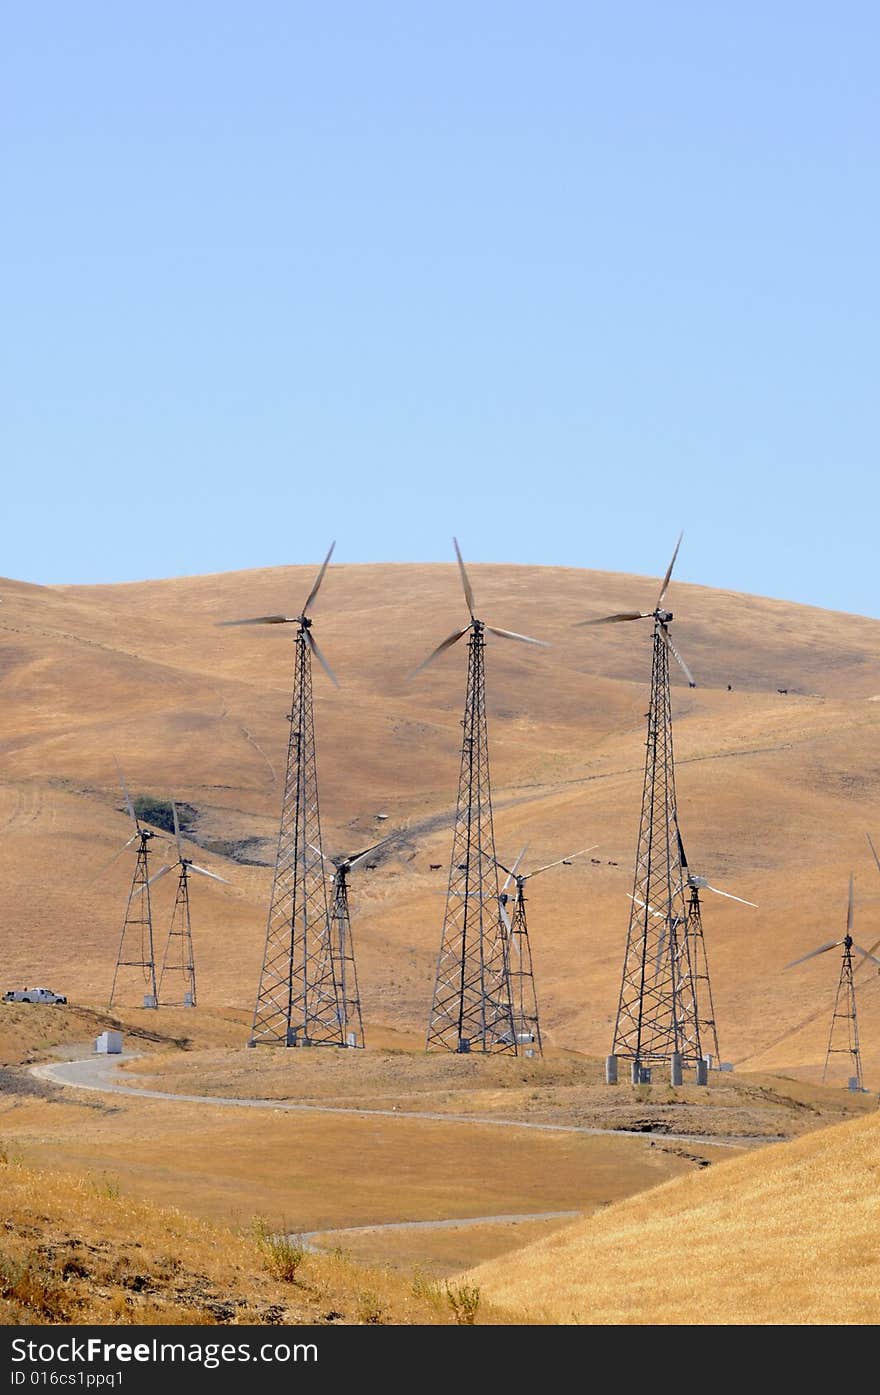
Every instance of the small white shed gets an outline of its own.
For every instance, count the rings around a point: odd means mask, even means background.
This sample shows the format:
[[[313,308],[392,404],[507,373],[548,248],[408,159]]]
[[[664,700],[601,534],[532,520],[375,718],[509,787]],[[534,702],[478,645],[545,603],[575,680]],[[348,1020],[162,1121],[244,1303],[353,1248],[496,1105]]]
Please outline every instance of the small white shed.
[[[101,1033],[95,1040],[95,1051],[99,1053],[108,1054],[117,1054],[122,1052],[122,1044],[123,1040],[122,1033],[116,1031],[108,1030]]]

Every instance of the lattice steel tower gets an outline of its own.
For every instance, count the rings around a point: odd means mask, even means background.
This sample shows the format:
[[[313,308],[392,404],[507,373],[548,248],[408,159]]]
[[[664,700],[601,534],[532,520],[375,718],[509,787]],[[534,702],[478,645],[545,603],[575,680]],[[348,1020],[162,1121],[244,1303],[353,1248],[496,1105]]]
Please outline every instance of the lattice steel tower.
[[[670,652],[681,666],[691,687],[696,685],[691,673],[673,645],[667,628],[674,616],[662,606],[680,545],[680,535],[652,612],[627,612],[578,623],[588,625],[647,619],[653,620],[653,659],[647,729],[645,775],[630,918],[612,1049],[613,1054],[631,1060],[635,1081],[642,1067],[680,1055],[682,1065],[694,1066],[702,1057],[688,921],[688,906],[676,833],[676,799],[669,675]]]
[[[486,633],[531,644],[544,644],[527,636],[489,626],[475,616],[473,593],[457,541],[453,540],[470,618],[468,624],[442,642],[414,673],[468,634],[468,670],[459,783],[445,913],[425,1049],[518,1054],[510,974],[509,938],[500,910],[492,810],[486,713],[484,650]]]
[[[339,685],[316,643],[308,612],[321,584],[335,544],[330,548],[300,616],[272,615],[226,624],[296,624],[295,661],[285,782],[263,961],[249,1045],[345,1045],[345,1007],[340,994],[340,969],[334,950],[327,885],[323,866],[312,695],[311,659],[314,654],[334,684]]]
[[[117,762],[117,768],[128,814],[134,827],[134,832],[119,852],[137,842],[136,862],[128,895],[113,978],[107,1007],[113,1007],[121,968],[139,969],[143,983],[143,1007],[156,1008],[158,1003],[150,890],[149,851],[151,840],[158,835],[154,831],[141,825],[128,792],[122,773]]]
[[[510,976],[515,1038],[526,1053],[543,1055],[543,1050],[526,912],[525,883],[532,877],[557,866],[570,864],[574,858],[582,855],[598,845],[593,846],[523,874],[517,870],[526,851],[525,847],[510,868],[499,862],[498,867],[507,874],[499,893],[501,916],[508,934],[510,949]],[[508,891],[511,881],[515,881],[516,889],[513,899],[513,914],[510,913],[510,895]]]
[[[346,1046],[363,1049],[365,1042],[348,898],[348,875],[384,846],[398,839],[397,831],[368,848],[333,861],[321,853],[322,861],[332,869],[332,905],[330,915],[330,929],[333,958],[336,969],[340,1022]]]
[[[846,1054],[850,1060],[850,1077],[855,1078],[859,1091],[863,1088],[855,992],[853,981],[852,938],[848,933],[843,942],[843,953],[822,1079],[825,1083],[831,1057],[835,1054]]]
[[[177,866],[179,870],[178,882],[159,982],[158,995],[160,1005],[192,1007],[197,1006],[195,963],[193,947],[189,889],[189,875],[194,873],[228,885],[226,879],[196,864],[184,855],[176,804],[171,802],[178,859],[175,864],[163,866],[150,880],[150,887]],[[179,990],[172,990],[170,985],[176,979]],[[164,987],[168,978],[168,989]]]
[[[852,872],[849,883],[846,933],[842,939],[829,942],[784,966],[788,969],[837,947],[843,947],[841,964],[822,1079],[825,1083],[832,1055],[847,1055],[850,1061],[850,1079],[858,1091],[863,1089],[855,990],[853,978],[853,949],[866,960],[880,965],[880,961],[871,950],[866,950],[855,944],[852,937],[854,896]]]
[[[195,965],[193,947],[187,869],[185,865],[181,867],[159,982],[159,1001],[166,1006],[179,1005],[187,1007],[197,1006]],[[170,988],[173,981],[180,984],[179,992]]]
[[[754,908],[756,904],[710,885],[707,879],[692,872],[688,865],[681,834],[676,817],[676,832],[680,861],[687,898],[687,932],[690,944],[688,960],[692,968],[698,1033],[702,1049],[710,1055],[713,1064],[717,1067],[720,1061],[717,1027],[702,920],[700,891],[704,889]]]

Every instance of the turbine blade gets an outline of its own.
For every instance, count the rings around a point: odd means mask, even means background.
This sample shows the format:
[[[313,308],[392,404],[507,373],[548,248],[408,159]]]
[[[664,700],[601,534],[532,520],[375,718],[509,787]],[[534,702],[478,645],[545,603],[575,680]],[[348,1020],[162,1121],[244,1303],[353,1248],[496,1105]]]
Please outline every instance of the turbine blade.
[[[655,959],[654,970],[655,978],[659,976],[661,961],[666,948],[667,938],[667,928],[665,924],[658,938],[657,951]]]
[[[589,619],[578,622],[574,622],[576,626],[590,626],[636,620],[642,618],[651,618],[652,613],[634,612],[625,612],[623,613],[618,613],[595,619]]]
[[[630,893],[627,893],[628,897],[636,904],[648,910],[650,914],[656,918],[665,919],[663,913],[649,904],[641,900]]]
[[[339,683],[335,675],[327,662],[310,630],[304,630],[307,642],[312,652],[324,669],[334,686],[339,688]]]
[[[757,904],[721,890],[707,883],[705,889],[720,895],[747,905],[754,908],[758,908]]]
[[[539,640],[517,633],[494,627],[486,624],[484,629],[497,636],[544,647],[550,647],[548,642]]]
[[[123,793],[126,806],[129,815],[137,831],[140,832],[140,826],[120,767],[118,761],[114,755],[114,759]]]
[[[592,846],[568,855],[565,857],[549,864],[533,869],[530,873],[526,874],[525,880],[553,867],[569,863],[575,858],[595,849],[599,845],[592,845]]]
[[[107,861],[103,863],[99,869],[95,872],[87,884],[90,884],[106,871],[122,854],[129,847],[138,840],[138,834],[136,831]]]
[[[512,868],[508,869],[499,863],[496,864],[508,873],[507,877],[501,889],[502,893],[506,892],[508,886],[511,880],[516,876],[517,870],[528,848],[528,842],[523,847],[513,864]]]
[[[179,857],[183,861],[183,853],[176,803],[172,800],[171,802],[172,806],[174,830]]]
[[[351,870],[355,867],[368,856],[374,853],[387,844],[398,838],[399,834],[395,832],[359,853],[351,855],[347,860]]]
[[[785,969],[793,967],[842,944],[842,940],[835,940],[824,944],[818,948],[784,966]]]
[[[877,939],[870,947],[866,954],[858,964],[854,970],[854,977],[868,968],[869,964],[873,963],[878,950],[880,950],[880,939]]]
[[[696,687],[696,682],[690,670],[681,656],[673,643],[665,625],[660,625],[668,648],[682,669],[688,681],[690,687]]]
[[[331,556],[335,547],[335,540],[331,544],[330,548],[323,562],[315,582],[304,605],[301,613],[303,617],[307,616],[310,605],[312,604],[322,583]]]
[[[660,608],[662,602],[670,581],[672,572],[675,564],[683,536],[683,529],[676,544],[673,555],[668,567],[662,583],[655,608],[655,610]]]
[[[188,870],[221,882],[225,884],[230,884],[227,879],[194,863],[190,862],[187,864]]]
[[[853,920],[854,898],[853,875],[851,871],[849,881],[848,899],[847,922],[847,935],[851,935]]]
[[[680,863],[683,871],[687,873],[689,869],[686,857],[682,838],[677,818],[677,811],[673,810],[673,816],[679,853]]]
[[[500,915],[509,936],[512,930],[512,923],[504,903],[499,900],[499,905]]]
[[[414,670],[408,676],[409,681],[429,665],[436,658],[445,650],[457,642],[470,630],[471,626],[469,625],[447,638]]]
[[[880,948],[880,938],[870,946],[869,951],[863,952],[864,956],[855,968],[853,974],[854,978],[868,968],[869,964],[875,962],[876,953]]]
[[[465,567],[458,543],[457,539],[453,538],[454,545],[466,600],[471,618],[474,619],[474,598],[472,588]]]
[[[140,886],[133,894],[135,896],[142,894],[146,887],[151,887],[159,880],[172,870],[171,865],[165,865],[145,883]]]
[[[866,837],[868,842],[876,864],[878,868],[880,872],[880,858],[878,855],[871,838],[870,834],[866,833]]]
[[[318,854],[325,863],[332,867],[335,865],[327,858],[319,848],[309,842],[307,845],[313,851]]]
[[[518,868],[528,848],[528,843],[526,843],[515,860],[513,865],[512,872],[515,875]]]
[[[297,623],[299,618],[276,614],[263,616],[217,622],[218,627],[227,627],[262,624],[278,624]]]
[[[870,950],[866,950],[854,943],[852,947],[854,949],[867,960],[870,960],[880,966],[880,959]],[[876,944],[873,948],[877,948]]]

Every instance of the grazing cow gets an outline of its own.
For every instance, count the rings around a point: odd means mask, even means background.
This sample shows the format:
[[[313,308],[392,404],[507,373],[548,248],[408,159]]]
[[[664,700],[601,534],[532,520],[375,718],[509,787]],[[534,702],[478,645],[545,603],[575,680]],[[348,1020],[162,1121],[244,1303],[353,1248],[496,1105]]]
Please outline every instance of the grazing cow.
[[[443,864],[429,864],[429,870],[435,871],[436,870],[441,870]]]

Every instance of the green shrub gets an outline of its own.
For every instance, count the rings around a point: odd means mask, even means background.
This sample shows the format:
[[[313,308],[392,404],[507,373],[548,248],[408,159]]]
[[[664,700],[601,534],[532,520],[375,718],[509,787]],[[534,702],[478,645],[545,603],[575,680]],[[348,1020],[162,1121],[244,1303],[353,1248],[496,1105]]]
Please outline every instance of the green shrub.
[[[172,805],[170,800],[164,800],[142,795],[135,797],[132,801],[138,820],[172,834],[174,829]],[[178,819],[181,830],[189,829],[198,811],[189,804],[177,802]]]
[[[473,1286],[463,1285],[451,1288],[447,1280],[446,1287],[446,1296],[458,1325],[473,1325],[475,1320],[481,1297],[479,1288]]]

